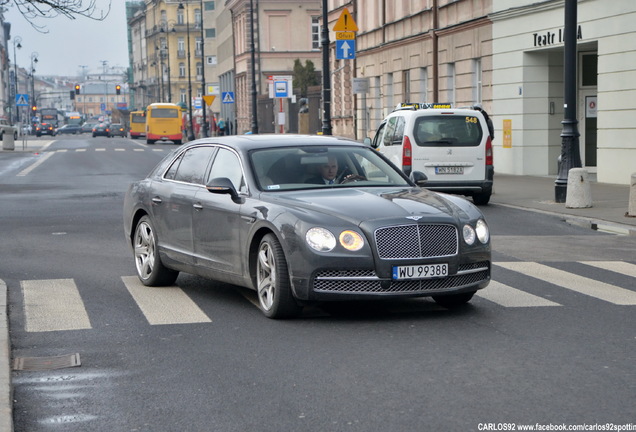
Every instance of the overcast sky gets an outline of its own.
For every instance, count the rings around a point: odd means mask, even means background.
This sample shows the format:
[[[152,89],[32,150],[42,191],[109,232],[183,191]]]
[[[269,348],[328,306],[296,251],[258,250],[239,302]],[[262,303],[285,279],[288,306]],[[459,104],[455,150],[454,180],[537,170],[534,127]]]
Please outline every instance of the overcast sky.
[[[17,36],[21,37],[22,49],[16,50],[17,63],[19,67],[29,68],[33,51],[38,53],[38,60],[35,75],[63,75],[78,76],[81,72],[79,65],[88,66],[87,73],[103,72],[102,60],[108,61],[108,66],[128,67],[127,36],[127,28],[125,8],[125,0],[112,0],[110,13],[102,22],[79,16],[75,19],[59,16],[48,19],[38,19],[36,24],[45,26],[48,33],[41,33],[34,29],[10,2],[4,19],[11,23],[11,39],[8,43],[10,59],[13,65],[13,39]],[[108,7],[109,0],[95,0],[97,8],[105,11]]]

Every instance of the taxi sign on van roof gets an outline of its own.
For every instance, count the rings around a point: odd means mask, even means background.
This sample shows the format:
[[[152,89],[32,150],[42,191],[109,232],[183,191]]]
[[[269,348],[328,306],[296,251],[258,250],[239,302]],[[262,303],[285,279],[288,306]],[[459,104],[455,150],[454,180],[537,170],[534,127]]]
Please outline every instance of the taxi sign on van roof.
[[[452,103],[415,103],[405,102],[397,105],[395,110],[404,110],[409,109],[413,110],[424,109],[452,109]]]

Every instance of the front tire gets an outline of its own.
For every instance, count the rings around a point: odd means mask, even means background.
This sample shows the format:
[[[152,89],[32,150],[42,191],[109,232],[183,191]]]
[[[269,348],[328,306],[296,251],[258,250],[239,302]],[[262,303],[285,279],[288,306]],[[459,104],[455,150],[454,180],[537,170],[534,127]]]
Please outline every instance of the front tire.
[[[147,286],[163,286],[172,285],[178,277],[178,272],[165,267],[161,261],[158,250],[158,243],[156,233],[152,224],[148,216],[144,216],[139,221],[135,229],[133,240],[133,246],[135,263],[137,274],[141,282]]]
[[[292,294],[288,268],[282,248],[277,238],[272,234],[268,234],[263,237],[258,248],[256,278],[257,276],[257,293],[261,310],[267,317],[275,319],[280,318],[286,318],[296,316],[300,313],[301,308],[296,302]]]

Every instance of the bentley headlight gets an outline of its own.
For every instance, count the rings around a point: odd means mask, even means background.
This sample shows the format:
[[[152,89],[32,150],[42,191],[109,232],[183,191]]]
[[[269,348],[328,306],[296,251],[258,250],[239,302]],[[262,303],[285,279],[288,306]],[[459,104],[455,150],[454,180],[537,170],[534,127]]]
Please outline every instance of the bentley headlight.
[[[326,252],[330,251],[334,249],[336,245],[336,239],[334,235],[328,230],[324,228],[319,227],[315,227],[308,230],[306,234],[306,241],[309,246],[315,250],[321,252]]]
[[[364,245],[364,240],[360,234],[354,231],[347,230],[340,233],[339,238],[340,244],[346,249],[350,251],[357,251],[361,249]]]
[[[477,222],[475,230],[476,232],[477,237],[482,244],[485,244],[489,242],[489,229],[487,224],[484,219],[479,219]]]
[[[463,226],[463,228],[462,232],[465,243],[469,245],[473,245],[476,239],[476,235],[475,230],[471,225],[467,224]]]

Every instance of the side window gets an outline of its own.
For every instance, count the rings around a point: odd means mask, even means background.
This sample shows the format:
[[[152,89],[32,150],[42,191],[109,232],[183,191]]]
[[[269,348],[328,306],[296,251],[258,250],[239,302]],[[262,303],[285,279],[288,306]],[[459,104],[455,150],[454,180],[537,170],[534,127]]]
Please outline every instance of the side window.
[[[385,146],[391,146],[393,143],[393,137],[395,133],[396,127],[396,125],[398,117],[393,117],[388,120],[385,128],[385,132],[382,138],[382,141]]]
[[[372,143],[372,148],[378,148],[382,142],[382,138],[386,130],[386,123],[382,123],[378,129]]]
[[[220,148],[213,162],[209,177],[209,179],[224,177],[230,179],[237,191],[244,192],[245,190],[245,183],[243,180],[243,175],[240,162],[235,153],[226,149]]]
[[[401,145],[403,141],[405,126],[406,121],[404,117],[398,117],[395,132],[393,139],[393,145]]]
[[[165,179],[174,180],[179,166],[183,157],[182,153],[172,164],[165,174],[164,177]]]
[[[204,147],[196,147],[189,150],[184,153],[174,176],[174,180],[190,183],[198,184],[202,184],[205,177],[206,171],[210,157],[216,148],[205,145]]]

